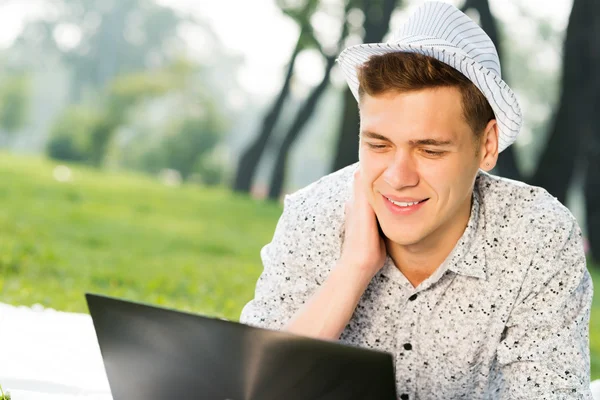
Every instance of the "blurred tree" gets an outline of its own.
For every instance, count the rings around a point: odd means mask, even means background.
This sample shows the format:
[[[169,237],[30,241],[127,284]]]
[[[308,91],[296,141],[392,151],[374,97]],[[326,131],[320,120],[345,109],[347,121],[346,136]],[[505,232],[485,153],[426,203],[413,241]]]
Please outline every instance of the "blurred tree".
[[[11,74],[4,77],[0,83],[0,132],[9,135],[13,135],[25,125],[28,116],[30,99],[30,80],[28,74]]]
[[[270,182],[268,197],[273,200],[279,199],[282,191],[285,178],[287,160],[292,146],[301,133],[302,129],[313,113],[318,102],[328,85],[330,76],[331,70],[335,63],[335,58],[331,56],[327,57],[324,76],[321,81],[313,90],[306,100],[305,100],[293,121],[278,151]]]
[[[295,64],[297,57],[303,50],[314,47],[317,43],[313,31],[310,20],[316,9],[319,2],[318,0],[305,0],[303,4],[282,0],[277,0],[278,5],[286,15],[292,18],[300,26],[300,32],[289,62],[283,84],[274,102],[263,118],[259,131],[254,140],[241,155],[236,171],[236,175],[233,186],[234,191],[249,193],[259,163],[281,113],[286,99],[289,95]]]
[[[208,111],[202,115],[176,116],[164,126],[156,127],[158,135],[148,144],[143,136],[148,136],[148,131],[136,137],[120,149],[121,154],[117,164],[130,168],[153,174],[157,174],[166,169],[178,170],[183,180],[203,183],[209,185],[221,184],[225,178],[226,167],[224,155],[217,152],[226,130],[224,120],[218,112]]]
[[[98,167],[102,165],[109,145],[117,129],[125,123],[129,112],[137,105],[146,100],[162,96],[172,91],[184,90],[187,80],[193,69],[191,65],[184,62],[179,62],[159,71],[151,71],[119,76],[112,81],[99,111],[94,113],[85,108],[75,106],[66,110],[64,115],[59,119],[52,131],[51,139],[47,147],[48,154],[52,157],[77,161],[84,161]]]
[[[359,111],[357,102],[349,88],[344,89],[343,100],[344,107],[341,118],[342,117],[332,169],[335,171],[352,164],[358,161],[359,141],[358,137],[359,129]],[[389,29],[389,24],[391,16],[395,8],[402,5],[402,0],[382,0],[374,1],[364,0],[361,8],[365,16],[364,28],[365,34],[363,40],[364,43],[377,43],[382,41]]]
[[[131,109],[145,100],[162,96],[170,92],[183,90],[193,70],[193,66],[184,61],[179,61],[159,71],[148,71],[116,77],[109,86],[104,117],[91,131],[90,154],[90,163],[95,166],[101,166],[112,138],[117,128],[125,123]]]
[[[287,162],[291,148],[301,133],[302,129],[311,117],[320,98],[329,84],[330,73],[335,64],[335,60],[340,51],[342,50],[350,29],[350,23],[348,17],[350,13],[359,3],[355,0],[347,0],[343,16],[343,20],[340,34],[338,38],[337,45],[334,49],[329,49],[319,46],[319,49],[326,61],[325,69],[323,77],[320,83],[313,89],[311,93],[304,102],[291,125],[278,151],[270,183],[268,197],[274,201],[279,198],[283,189]],[[396,0],[383,0],[395,3]],[[367,4],[375,2],[364,0]],[[389,15],[388,17],[386,27],[389,25]]]
[[[52,102],[50,107],[36,107],[32,114],[26,137],[18,144],[32,148],[40,148],[47,139],[52,122],[61,112],[62,108],[71,103],[97,106],[106,112],[106,118],[91,131],[94,164],[100,165],[115,130],[122,121],[116,107],[111,111],[108,102],[118,100],[109,93],[115,78],[121,75],[130,75],[142,71],[160,71],[183,57],[190,55],[199,63],[209,60],[202,86],[206,92],[210,91],[222,108],[227,107],[227,102],[239,88],[236,80],[224,79],[234,73],[241,60],[236,55],[227,53],[226,46],[220,46],[220,40],[207,24],[191,14],[184,15],[156,0],[39,0],[35,6],[42,11],[26,21],[22,31],[10,47],[4,52],[1,67],[21,71],[27,68],[35,79],[34,98],[37,104]],[[193,40],[207,43],[198,51]],[[99,98],[103,99],[108,104],[99,104]]]
[[[200,183],[209,186],[213,186],[222,184],[226,181],[227,173],[227,167],[226,162],[222,156],[216,151],[215,150],[198,158],[196,165],[194,167],[194,173],[189,177],[190,181],[194,177],[198,176]]]
[[[559,102],[552,124],[548,141],[538,163],[534,174],[530,181],[534,184],[545,188],[562,202],[566,202],[568,188],[574,173],[576,162],[582,155],[588,154],[580,144],[585,139],[593,139],[589,132],[594,120],[594,112],[600,109],[600,104],[594,83],[600,78],[600,72],[597,64],[600,48],[600,33],[598,25],[600,21],[600,6],[593,0],[574,0],[563,48],[563,67]],[[589,142],[583,146],[587,146],[594,142]]]
[[[96,127],[102,118],[100,112],[95,108],[83,106],[71,106],[64,110],[64,111],[55,122],[50,133],[50,139],[46,146],[46,151],[49,157],[59,160],[78,162],[84,162],[90,159],[90,137],[89,132]]]
[[[111,163],[152,173],[158,173],[164,169],[173,169],[178,171],[183,179],[212,184],[220,183],[225,176],[224,155],[216,153],[219,144],[223,139],[228,126],[216,99],[203,88],[203,71],[181,64],[155,82],[155,87],[149,90],[143,79],[141,84],[128,85],[142,89],[128,89],[120,93],[121,100],[113,103],[113,107],[128,109],[127,113],[118,129],[114,129],[112,135],[124,134],[127,138],[121,145],[110,139],[114,151],[108,158]],[[147,94],[140,97],[139,92]]]
[[[88,92],[100,90],[118,74],[129,73],[149,68],[159,68],[168,65],[184,48],[178,29],[185,23],[200,24],[199,22],[186,17],[181,17],[170,8],[162,6],[151,0],[43,0],[42,6],[51,11],[44,17],[29,22],[16,42],[16,46],[23,45],[48,50],[53,49],[72,72],[72,100],[77,101]]]
[[[600,105],[600,3],[595,0],[574,0],[567,30],[564,48],[563,75],[560,100],[547,148],[540,161],[533,182],[546,188],[561,201],[565,202],[567,189],[572,179],[576,163],[583,158],[585,182],[584,187],[586,210],[586,219],[592,257],[596,260],[600,260],[600,173],[600,132],[596,123]]]
[[[208,174],[210,183],[215,183],[215,165],[209,162],[208,157],[222,138],[223,129],[219,122],[213,118],[216,114],[215,112],[208,112],[206,116],[186,119],[177,123],[173,128],[173,133],[167,136],[163,142],[161,150],[165,155],[165,167],[178,170],[185,181],[192,173],[197,173],[202,176]]]

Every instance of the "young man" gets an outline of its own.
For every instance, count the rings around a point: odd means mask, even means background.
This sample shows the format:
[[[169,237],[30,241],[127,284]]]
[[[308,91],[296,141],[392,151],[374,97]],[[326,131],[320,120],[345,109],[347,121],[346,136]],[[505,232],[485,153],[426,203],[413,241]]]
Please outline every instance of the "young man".
[[[588,326],[593,286],[586,265],[580,229],[570,212],[545,190],[487,174],[495,165],[500,152],[513,143],[521,125],[521,110],[511,90],[501,79],[498,58],[491,40],[473,21],[449,4],[430,2],[420,6],[390,43],[358,45],[345,50],[338,59],[360,107],[360,162],[326,177],[286,198],[284,211],[271,243],[262,250],[264,270],[257,284],[255,297],[242,311],[241,322],[391,352],[395,356],[398,392],[401,399],[501,398],[506,399],[590,399]]]

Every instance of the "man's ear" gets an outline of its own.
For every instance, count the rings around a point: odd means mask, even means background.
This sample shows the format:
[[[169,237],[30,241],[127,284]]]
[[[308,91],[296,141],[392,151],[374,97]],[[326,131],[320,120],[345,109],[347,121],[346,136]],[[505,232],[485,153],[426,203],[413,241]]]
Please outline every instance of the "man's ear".
[[[480,139],[479,144],[480,169],[481,169],[487,172],[491,171],[496,165],[498,157],[499,137],[498,125],[496,119],[491,119],[488,123]]]

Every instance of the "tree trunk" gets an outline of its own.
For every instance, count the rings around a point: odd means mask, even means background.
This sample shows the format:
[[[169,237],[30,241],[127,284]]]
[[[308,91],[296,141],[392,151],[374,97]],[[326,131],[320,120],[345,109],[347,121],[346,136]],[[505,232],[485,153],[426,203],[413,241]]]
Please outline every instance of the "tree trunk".
[[[324,76],[322,80],[309,96],[298,113],[295,119],[285,137],[277,156],[271,180],[268,199],[277,200],[281,195],[285,177],[285,170],[289,153],[293,144],[299,136],[302,129],[312,114],[320,98],[329,84],[330,73],[335,61],[335,57],[328,57]]]
[[[591,254],[591,258],[596,261],[600,261],[600,130],[597,126],[597,116],[600,111],[600,74],[599,70],[600,60],[600,5],[597,1],[591,0],[584,1],[580,0],[575,0],[573,8],[580,7],[585,9],[579,11],[583,19],[577,23],[585,24],[580,27],[587,37],[585,53],[588,55],[585,67],[590,76],[581,78],[586,82],[584,96],[578,103],[586,111],[585,120],[585,132],[582,138],[580,147],[586,158],[586,165],[584,187],[586,206],[586,220]]]
[[[349,88],[346,88],[343,97],[344,110],[342,114],[342,121],[338,137],[332,170],[335,171],[352,164],[358,161],[359,141],[359,111],[357,103]],[[382,41],[384,36],[388,32],[390,19],[393,11],[397,7],[398,0],[384,0],[380,1],[370,0],[364,0],[362,9],[366,17],[364,26],[365,32],[364,43],[377,43]]]
[[[578,146],[580,127],[578,122],[579,114],[576,103],[572,103],[573,99],[566,100],[574,93],[568,94],[573,90],[570,88],[563,88],[559,108],[554,117],[553,126],[551,133],[537,166],[535,174],[529,183],[546,189],[562,203],[565,204],[568,190],[575,168]],[[563,86],[568,81],[565,76]]]
[[[283,85],[275,101],[263,120],[261,129],[259,134],[251,145],[245,150],[240,158],[237,168],[233,189],[238,192],[243,192],[247,193],[250,191],[253,179],[259,163],[268,141],[272,133],[290,90],[291,80],[296,59],[302,48],[301,43],[302,34],[300,34],[295,48],[290,60]]]
[[[359,133],[360,125],[359,110],[357,102],[349,88],[344,89],[343,101],[344,107],[342,117],[342,122],[338,137],[336,148],[337,149],[333,165],[332,171],[336,171],[354,163],[358,161],[359,143]]]
[[[532,184],[543,187],[564,204],[579,152],[578,144],[582,138],[582,132],[585,128],[587,118],[594,117],[585,113],[585,104],[592,99],[583,95],[590,92],[590,82],[598,72],[598,65],[594,65],[591,59],[600,44],[590,33],[593,23],[593,8],[598,8],[594,0],[574,0],[563,48],[563,72],[558,110],[555,116],[550,137],[543,152],[532,180]]]
[[[321,97],[328,85],[331,71],[335,63],[337,54],[333,56],[328,54],[321,48],[321,54],[325,56],[326,62],[325,72],[322,80],[309,96],[301,108],[286,135],[277,156],[271,180],[268,198],[274,200],[279,199],[282,193],[288,156],[293,144],[301,133],[302,129],[312,114],[320,97]],[[349,27],[348,16],[350,11],[354,6],[355,0],[346,0],[343,23],[337,45],[337,49],[336,53],[340,53],[342,45],[348,34]]]
[[[588,234],[591,256],[596,262],[600,260],[600,172],[600,133],[596,127],[593,143],[589,143],[590,147],[587,153],[584,187],[586,219]]]

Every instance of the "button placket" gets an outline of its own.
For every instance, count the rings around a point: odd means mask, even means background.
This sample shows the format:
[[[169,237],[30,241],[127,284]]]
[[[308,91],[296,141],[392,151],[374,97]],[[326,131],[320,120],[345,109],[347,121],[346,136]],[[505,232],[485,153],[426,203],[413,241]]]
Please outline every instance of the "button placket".
[[[416,381],[416,374],[417,370],[416,357],[414,349],[415,343],[417,324],[419,317],[420,302],[416,301],[422,293],[413,293],[409,296],[404,298],[404,306],[401,312],[401,318],[399,322],[400,327],[397,338],[397,370],[404,371],[399,376],[403,377],[399,383],[403,389],[402,394],[409,397],[400,397],[401,399],[406,398],[410,398]]]

